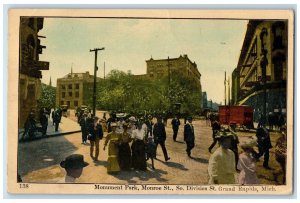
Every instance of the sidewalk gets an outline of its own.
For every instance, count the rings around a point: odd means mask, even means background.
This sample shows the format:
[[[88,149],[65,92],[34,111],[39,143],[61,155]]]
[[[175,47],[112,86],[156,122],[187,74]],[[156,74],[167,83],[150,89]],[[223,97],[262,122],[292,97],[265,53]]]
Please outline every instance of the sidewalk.
[[[36,132],[34,138],[31,138],[25,137],[25,140],[22,140],[22,142],[30,141],[39,139],[57,136],[69,134],[76,133],[81,131],[80,125],[76,122],[70,119],[63,116],[62,115],[61,122],[59,125],[58,131],[56,133],[55,131],[55,127],[53,124],[52,118],[48,120],[47,134],[44,136],[43,137],[41,132]],[[21,140],[24,131],[23,127],[22,129],[19,129],[19,140]]]

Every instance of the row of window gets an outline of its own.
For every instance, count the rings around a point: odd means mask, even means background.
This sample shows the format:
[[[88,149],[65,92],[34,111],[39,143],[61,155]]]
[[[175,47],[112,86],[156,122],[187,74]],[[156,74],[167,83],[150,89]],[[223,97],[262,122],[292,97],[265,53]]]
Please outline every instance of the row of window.
[[[78,83],[74,85],[75,87],[75,89],[79,89],[79,84]],[[68,87],[68,89],[73,89],[73,85],[71,84],[69,84]],[[66,85],[61,85],[61,89],[66,89]]]
[[[68,96],[71,97],[73,96],[73,92],[68,92]],[[65,98],[66,94],[66,92],[62,92],[62,98]],[[79,92],[75,92],[75,97],[78,98],[79,96]]]

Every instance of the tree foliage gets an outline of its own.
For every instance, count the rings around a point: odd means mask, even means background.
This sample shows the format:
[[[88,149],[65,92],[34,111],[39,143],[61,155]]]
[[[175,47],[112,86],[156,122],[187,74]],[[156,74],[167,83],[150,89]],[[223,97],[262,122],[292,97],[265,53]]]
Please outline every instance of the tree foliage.
[[[44,108],[50,109],[55,107],[56,99],[56,88],[42,83],[41,88],[41,95],[39,101],[38,99],[38,104],[40,108],[46,107]]]
[[[173,103],[181,103],[181,112],[186,112],[192,114],[199,113],[201,110],[201,94],[200,90],[193,86],[192,82],[179,75],[172,75],[172,79],[169,85],[167,76],[158,80],[153,80],[137,78],[131,74],[126,73],[118,70],[112,70],[105,79],[97,84],[97,109],[98,109],[122,112],[140,113],[145,111],[150,112],[155,112],[159,113],[172,111]]]

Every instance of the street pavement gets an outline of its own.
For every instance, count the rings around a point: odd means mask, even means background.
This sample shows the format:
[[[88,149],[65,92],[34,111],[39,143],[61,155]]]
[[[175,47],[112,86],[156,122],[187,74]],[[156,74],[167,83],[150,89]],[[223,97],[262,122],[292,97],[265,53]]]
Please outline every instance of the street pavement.
[[[57,133],[55,130],[55,125],[53,125],[53,121],[52,119],[48,119],[48,124],[47,131],[46,135],[43,136],[41,132],[36,132],[34,138],[30,138],[29,139],[28,134],[23,141],[30,141],[38,139],[47,138],[51,137],[56,136],[74,133],[82,131],[81,130],[81,129],[77,122],[73,119],[73,120],[68,117],[66,117],[62,116]],[[24,131],[23,127],[22,129],[19,129],[19,140],[21,140]]]
[[[156,170],[151,169],[151,160],[148,161],[148,169],[146,172],[133,170],[129,171],[122,171],[117,174],[112,175],[107,173],[107,149],[103,152],[103,146],[104,140],[100,140],[100,152],[99,161],[93,161],[89,155],[89,144],[85,145],[81,144],[81,133],[75,133],[57,137],[51,137],[30,142],[19,143],[18,164],[18,171],[24,182],[54,183],[60,180],[65,174],[64,170],[59,166],[60,161],[64,160],[66,156],[76,153],[83,154],[85,160],[90,164],[83,171],[82,176],[76,181],[81,183],[142,184],[207,184],[208,180],[207,166],[210,155],[208,148],[212,141],[212,134],[211,127],[206,125],[205,120],[198,120],[194,121],[194,125],[196,138],[196,145],[192,152],[192,158],[188,157],[185,152],[186,146],[183,140],[183,120],[179,129],[177,143],[172,140],[172,128],[169,120],[166,128],[167,132],[167,136],[166,147],[171,158],[168,162],[165,162],[161,148],[158,145],[157,156],[158,160],[155,160],[155,166]],[[263,158],[257,165],[257,173],[261,183],[266,184],[280,184],[274,180],[274,174],[279,168],[274,156],[274,148],[270,153],[270,166],[275,170],[267,170],[262,167]],[[240,141],[256,135],[251,132],[238,132]],[[275,146],[275,141],[279,135],[278,133],[271,133],[271,138],[273,146]],[[213,151],[219,146],[216,145]]]

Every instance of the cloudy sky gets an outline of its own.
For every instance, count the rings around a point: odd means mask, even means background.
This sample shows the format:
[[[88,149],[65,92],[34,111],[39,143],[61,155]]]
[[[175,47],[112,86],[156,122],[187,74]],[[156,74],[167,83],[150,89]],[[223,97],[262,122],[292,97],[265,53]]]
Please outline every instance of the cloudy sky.
[[[142,74],[146,73],[146,61],[152,56],[153,59],[172,58],[179,57],[180,55],[187,54],[191,61],[195,61],[202,76],[201,78],[202,90],[207,92],[209,98],[216,102],[220,102],[224,103],[224,71],[231,74],[234,68],[236,67],[246,30],[247,21],[243,20],[212,20],[162,19],[124,19],[76,18],[44,18],[44,28],[38,33],[47,37],[46,39],[42,39],[42,44],[47,47],[40,56],[40,60],[50,61],[50,71],[43,71],[43,75],[42,82],[48,84],[51,75],[53,85],[56,86],[56,79],[62,77],[70,72],[72,66],[74,72],[83,72],[88,71],[93,75],[94,59],[94,52],[90,52],[89,49],[105,47],[105,50],[98,53],[98,65],[99,67],[98,76],[103,77],[103,64],[106,63],[106,73],[113,69],[118,69],[126,72],[130,69],[133,74]]]

